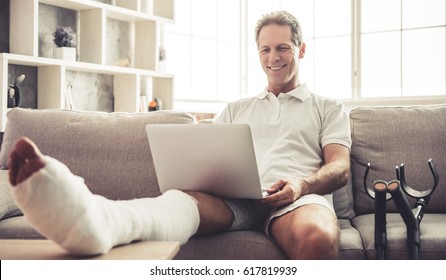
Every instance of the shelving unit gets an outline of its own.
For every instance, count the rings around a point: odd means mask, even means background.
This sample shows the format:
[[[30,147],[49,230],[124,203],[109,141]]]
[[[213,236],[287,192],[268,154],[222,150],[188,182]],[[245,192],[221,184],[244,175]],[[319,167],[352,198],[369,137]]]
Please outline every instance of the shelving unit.
[[[157,96],[163,101],[163,109],[173,109],[173,76],[157,72],[161,30],[161,25],[172,23],[174,19],[174,0],[113,0],[111,4],[107,4],[90,0],[15,0],[10,2],[10,53],[0,53],[0,130],[4,131],[6,126],[7,100],[8,76],[8,65],[32,66],[37,68],[37,105],[37,109],[60,108],[66,108],[65,99],[66,84],[65,75],[67,71],[73,71],[112,75],[113,79],[114,111],[138,112],[140,107],[141,84],[143,79],[151,79],[151,91],[154,96],[147,96],[149,100]],[[75,11],[78,15],[79,26],[77,31],[79,40],[78,61],[73,62],[39,56],[39,9],[41,3]],[[106,44],[106,32],[108,19],[123,21],[131,25],[133,42],[131,42],[133,57],[129,67],[115,66],[106,61],[107,51],[111,47]]]

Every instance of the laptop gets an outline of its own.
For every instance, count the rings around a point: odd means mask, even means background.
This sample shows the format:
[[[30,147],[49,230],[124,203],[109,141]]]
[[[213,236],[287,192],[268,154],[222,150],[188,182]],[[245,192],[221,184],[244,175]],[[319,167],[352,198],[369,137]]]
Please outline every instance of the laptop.
[[[264,197],[261,186],[250,127],[246,124],[148,124],[146,130],[161,193],[173,189],[198,191],[221,197],[231,198],[259,199]]]

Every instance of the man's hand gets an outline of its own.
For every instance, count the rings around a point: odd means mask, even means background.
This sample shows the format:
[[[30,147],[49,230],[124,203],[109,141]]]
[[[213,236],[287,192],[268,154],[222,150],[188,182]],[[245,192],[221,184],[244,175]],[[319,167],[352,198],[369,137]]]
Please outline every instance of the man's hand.
[[[300,197],[311,193],[322,195],[330,193],[341,187],[347,183],[350,172],[350,152],[348,148],[339,144],[328,144],[323,148],[325,164],[316,172],[307,177],[298,179],[282,179],[266,190],[270,194],[261,201],[273,207],[279,207],[288,205],[292,203]]]
[[[298,180],[292,179],[287,180],[281,179],[273,185],[267,190],[268,195],[260,201],[267,204],[273,207],[280,207],[288,205],[292,203],[296,200],[301,196],[302,188]]]

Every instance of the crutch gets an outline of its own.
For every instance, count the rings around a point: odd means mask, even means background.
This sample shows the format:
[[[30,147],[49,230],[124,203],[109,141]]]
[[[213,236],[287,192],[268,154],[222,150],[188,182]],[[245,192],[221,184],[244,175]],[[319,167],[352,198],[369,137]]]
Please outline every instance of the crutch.
[[[380,260],[386,259],[387,241],[386,218],[386,206],[387,200],[391,199],[391,196],[387,192],[387,182],[380,180],[375,181],[373,184],[373,190],[367,187],[367,179],[370,167],[370,163],[368,163],[365,174],[364,179],[364,188],[366,192],[370,197],[374,199],[375,204],[374,227],[374,241],[376,254],[376,258]]]
[[[428,162],[431,172],[434,178],[434,185],[427,190],[423,191],[416,190],[408,185],[405,178],[404,164],[396,167],[397,175],[397,180],[387,182],[379,180],[375,182],[373,191],[367,187],[367,178],[370,167],[370,162],[367,167],[364,178],[364,187],[369,196],[375,199],[375,247],[377,255],[377,259],[385,259],[387,240],[385,225],[386,223],[385,208],[386,200],[393,198],[395,204],[406,226],[407,234],[407,243],[410,259],[419,259],[420,237],[420,224],[422,220],[425,208],[429,201],[432,194],[438,186],[439,180],[439,176],[431,159]],[[417,199],[414,209],[411,209],[405,193],[410,196]],[[390,194],[390,198],[382,194],[384,189]]]
[[[424,213],[425,208],[426,208],[431,197],[438,185],[439,181],[439,176],[431,159],[427,161],[434,180],[434,185],[425,191],[419,191],[409,186],[406,182],[404,164],[396,167],[398,180],[394,181],[394,184],[389,184],[387,188],[392,197],[397,208],[406,226],[407,234],[407,244],[409,252],[409,259],[419,259],[420,239],[420,226]],[[417,200],[413,209],[410,206],[405,193]]]

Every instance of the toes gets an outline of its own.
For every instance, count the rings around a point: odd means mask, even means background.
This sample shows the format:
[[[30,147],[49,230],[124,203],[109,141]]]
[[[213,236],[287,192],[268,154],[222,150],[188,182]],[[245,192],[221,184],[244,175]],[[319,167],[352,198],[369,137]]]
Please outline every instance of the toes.
[[[15,147],[14,149],[18,156],[24,160],[28,160],[37,159],[42,157],[40,150],[39,150],[34,142],[28,138],[24,137],[23,137],[16,141]]]
[[[43,156],[33,141],[25,137],[18,139],[14,147],[14,149],[10,154],[8,161],[9,175],[9,180],[11,185],[15,186],[27,178],[33,173],[37,171],[44,166]]]
[[[12,151],[9,157],[7,164],[9,171],[9,181],[14,187],[17,183],[16,181],[18,173],[18,172],[20,168],[24,163],[24,160],[20,157],[18,155],[15,151]]]

